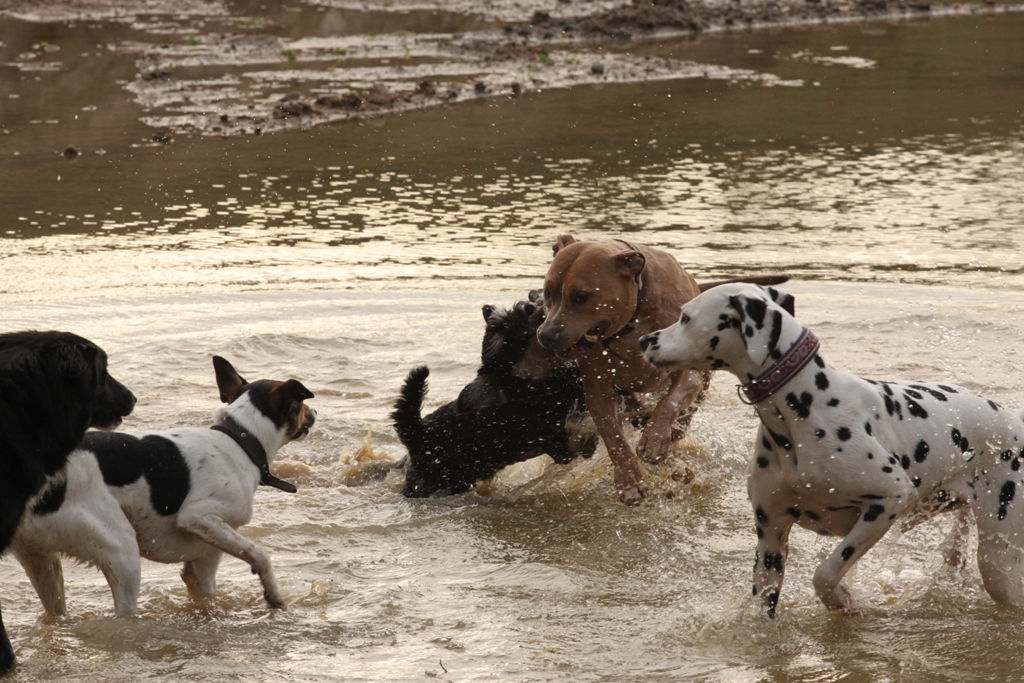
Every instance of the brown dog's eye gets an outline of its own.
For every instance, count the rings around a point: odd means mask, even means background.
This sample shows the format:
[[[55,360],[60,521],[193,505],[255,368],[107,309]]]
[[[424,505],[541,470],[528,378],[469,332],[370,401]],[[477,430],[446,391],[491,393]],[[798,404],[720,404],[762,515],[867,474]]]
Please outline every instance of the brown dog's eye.
[[[590,298],[591,294],[584,292],[578,292],[571,295],[571,301],[573,305],[582,305],[586,303]]]

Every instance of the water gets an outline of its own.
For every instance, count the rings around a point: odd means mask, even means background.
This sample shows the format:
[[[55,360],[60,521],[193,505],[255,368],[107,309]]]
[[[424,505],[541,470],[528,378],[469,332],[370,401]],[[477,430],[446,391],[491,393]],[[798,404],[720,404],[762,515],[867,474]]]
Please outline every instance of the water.
[[[141,399],[124,430],[207,424],[218,403],[209,356],[226,355],[247,378],[298,378],[313,391],[320,420],[308,440],[285,447],[276,470],[301,488],[294,497],[265,487],[257,492],[255,520],[243,532],[268,551],[290,605],[271,613],[246,565],[229,558],[220,569],[218,597],[205,606],[190,602],[174,567],[144,563],[139,618],[116,618],[100,572],[65,563],[69,617],[46,622],[22,569],[10,558],[0,563],[4,616],[21,661],[11,680],[392,681],[1002,681],[1023,679],[1021,613],[993,606],[972,563],[962,571],[945,568],[940,554],[950,519],[890,533],[848,578],[859,614],[828,614],[812,594],[811,574],[836,543],[796,529],[778,620],[764,622],[748,597],[754,541],[744,468],[757,421],[737,400],[732,376],[717,375],[710,399],[666,464],[647,467],[653,496],[636,510],[618,504],[603,447],[593,461],[559,467],[542,458],[504,471],[489,492],[436,500],[404,500],[396,477],[373,479],[367,465],[403,454],[386,415],[408,368],[431,365],[430,408],[452,398],[476,370],[483,303],[509,305],[541,282],[555,235],[621,236],[670,249],[700,281],[749,273],[791,273],[799,318],[818,333],[831,364],[871,377],[956,381],[1011,407],[1022,404],[1024,185],[1023,15],[732,34],[640,44],[641,53],[768,71],[804,85],[777,88],[702,79],[551,91],[259,138],[181,138],[168,147],[131,147],[149,134],[116,78],[129,78],[131,58],[103,53],[104,69],[29,74],[0,66],[0,201],[0,329],[68,328],[103,345],[114,371]],[[0,19],[5,51],[29,31],[93,42],[135,30],[122,25],[28,25]],[[84,153],[70,163],[56,153],[72,142]],[[685,465],[698,475],[689,486],[672,477]]]

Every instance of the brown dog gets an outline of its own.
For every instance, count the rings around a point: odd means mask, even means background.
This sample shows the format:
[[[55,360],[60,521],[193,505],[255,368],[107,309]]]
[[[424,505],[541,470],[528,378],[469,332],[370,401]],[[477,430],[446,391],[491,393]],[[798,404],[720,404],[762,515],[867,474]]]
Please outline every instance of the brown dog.
[[[711,283],[700,287],[669,252],[617,240],[584,243],[564,234],[555,241],[553,261],[545,279],[543,296],[548,315],[537,333],[538,341],[567,360],[577,360],[584,383],[586,402],[614,466],[615,481],[621,500],[628,505],[639,505],[647,493],[637,459],[623,433],[614,392],[653,392],[668,389],[656,406],[636,449],[646,461],[655,462],[666,456],[675,416],[698,396],[705,384],[700,371],[666,372],[646,362],[638,342],[639,337],[677,322],[681,306],[703,290],[721,283]],[[785,281],[784,276],[743,279],[765,285]]]

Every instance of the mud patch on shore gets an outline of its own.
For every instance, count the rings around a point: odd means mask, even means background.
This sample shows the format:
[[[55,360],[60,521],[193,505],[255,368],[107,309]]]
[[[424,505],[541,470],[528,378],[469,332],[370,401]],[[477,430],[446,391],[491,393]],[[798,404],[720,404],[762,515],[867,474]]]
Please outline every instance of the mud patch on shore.
[[[37,21],[73,21],[83,18],[116,20],[129,25],[140,37],[112,42],[106,48],[135,60],[136,77],[122,85],[143,111],[142,121],[155,131],[143,144],[168,144],[177,136],[195,134],[225,136],[256,135],[352,119],[380,116],[492,97],[515,97],[530,91],[588,85],[705,78],[772,86],[800,86],[803,82],[767,72],[636,54],[638,46],[660,40],[706,32],[885,19],[889,20],[967,13],[1021,11],[1018,5],[932,3],[927,0],[778,0],[722,1],[648,0],[579,2],[512,0],[436,4],[425,0],[387,1],[314,0],[285,10],[303,14],[301,37],[281,35],[281,18],[236,14],[250,5],[237,8],[212,0],[190,0],[186,3],[112,2],[101,0],[73,0],[57,4],[20,0],[0,0],[0,12]],[[345,34],[346,15],[331,16],[329,12],[365,13],[427,13],[412,22],[418,29]],[[792,59],[845,68],[874,68],[873,61],[853,55],[797,54]],[[22,55],[12,65],[24,72],[62,70],[45,47]],[[467,25],[494,27],[468,31],[434,30],[448,27],[452,11],[474,17]]]

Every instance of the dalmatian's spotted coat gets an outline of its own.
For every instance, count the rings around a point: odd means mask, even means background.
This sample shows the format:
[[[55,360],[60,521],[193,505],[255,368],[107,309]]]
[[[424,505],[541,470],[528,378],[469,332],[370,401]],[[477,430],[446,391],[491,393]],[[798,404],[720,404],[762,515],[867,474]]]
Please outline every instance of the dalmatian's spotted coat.
[[[979,534],[978,563],[985,588],[996,603],[1024,606],[1024,494],[1021,467],[1024,460],[1024,420],[999,405],[953,385],[918,382],[882,382],[856,377],[830,366],[818,354],[775,393],[755,405],[761,423],[749,469],[748,490],[756,521],[757,544],[753,591],[770,617],[774,615],[784,575],[790,529],[794,523],[824,535],[844,538],[816,571],[812,582],[820,599],[829,609],[851,609],[851,597],[841,582],[844,575],[902,517],[914,511],[944,509],[966,501],[976,520]],[[640,339],[647,360],[655,365],[700,370],[725,368],[747,383],[768,369],[795,344],[804,329],[794,320],[793,297],[777,290],[749,285],[726,285],[703,293],[683,306],[678,323]]]

